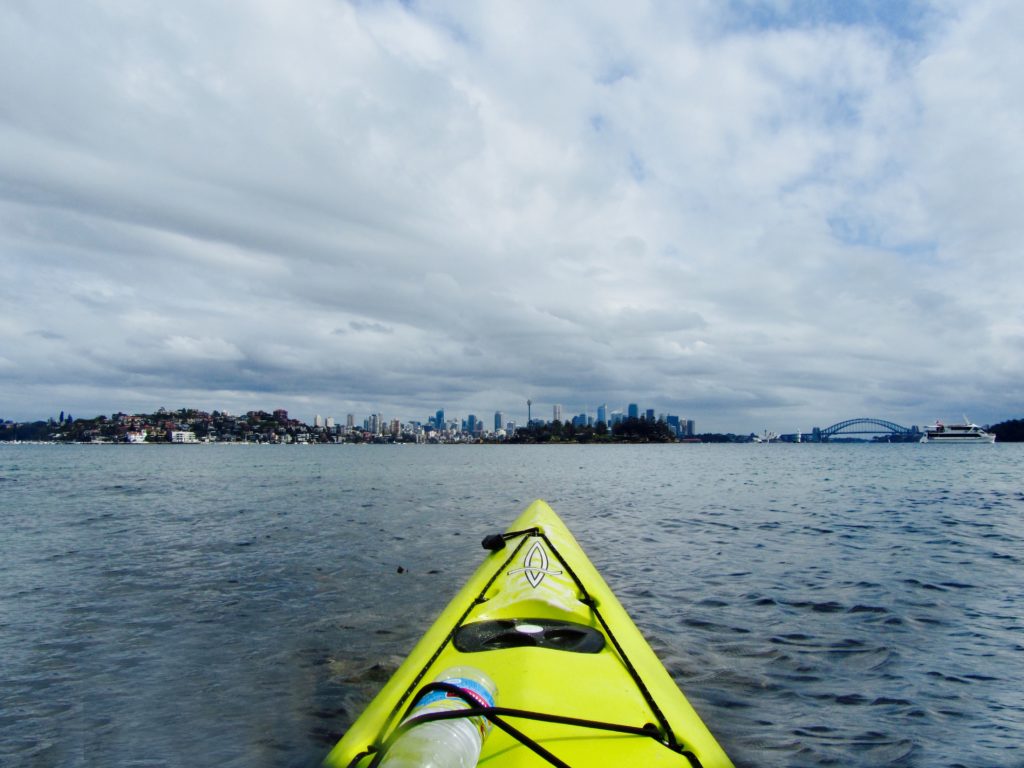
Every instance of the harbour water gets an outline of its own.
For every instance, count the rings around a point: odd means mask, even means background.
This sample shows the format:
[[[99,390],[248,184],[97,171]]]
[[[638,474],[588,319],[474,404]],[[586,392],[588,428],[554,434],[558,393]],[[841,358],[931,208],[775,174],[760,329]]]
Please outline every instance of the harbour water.
[[[533,498],[545,498],[561,514],[711,729],[739,766],[1023,766],[1024,755],[1024,445],[945,446],[889,445],[417,446],[0,446],[0,766],[310,766],[318,763],[482,558],[481,537],[504,528]]]

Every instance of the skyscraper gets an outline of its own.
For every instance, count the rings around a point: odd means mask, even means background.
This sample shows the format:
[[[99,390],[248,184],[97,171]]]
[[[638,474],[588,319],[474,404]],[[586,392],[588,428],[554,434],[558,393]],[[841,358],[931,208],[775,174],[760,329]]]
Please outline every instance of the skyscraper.
[[[445,425],[445,414],[444,409],[440,409],[436,411],[434,422],[434,425],[437,430],[443,430]]]
[[[607,426],[608,422],[608,412],[607,405],[606,403],[599,406],[597,410],[597,421],[605,423]]]
[[[497,431],[503,429],[504,425],[504,414],[500,411],[496,411],[494,415],[494,430]]]
[[[559,404],[555,404],[553,407],[553,421],[561,422],[562,418],[562,406]]]
[[[639,409],[638,404],[632,403],[628,405],[628,412],[627,416],[631,419],[639,419]]]

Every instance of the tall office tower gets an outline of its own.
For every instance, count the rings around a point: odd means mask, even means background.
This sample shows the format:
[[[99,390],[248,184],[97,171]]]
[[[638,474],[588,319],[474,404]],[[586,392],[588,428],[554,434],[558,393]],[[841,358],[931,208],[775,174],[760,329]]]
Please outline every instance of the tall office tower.
[[[314,415],[314,427],[318,428],[322,428],[324,426],[323,417],[319,414]]]
[[[439,430],[443,430],[445,426],[445,414],[444,409],[440,409],[436,411],[434,423],[435,427]]]
[[[333,429],[335,426],[335,419],[332,417],[327,417],[326,422],[326,427],[329,429]]]
[[[689,438],[695,436],[695,421],[690,419],[686,420],[686,434]]]
[[[608,420],[608,412],[607,405],[606,403],[599,406],[597,410],[597,422],[604,422],[607,426]]]
[[[496,411],[494,415],[494,427],[495,431],[502,429],[504,425],[504,414],[500,411]]]
[[[553,407],[553,421],[562,422],[562,406],[559,404],[555,404]]]
[[[391,434],[395,437],[399,436],[401,432],[401,425],[399,419],[392,419],[390,426],[390,430]]]
[[[639,419],[639,409],[638,404],[632,403],[628,405],[628,418],[633,419]]]
[[[474,414],[470,414],[467,418],[467,422],[466,431],[470,433],[476,432],[477,418]]]
[[[646,420],[651,423],[653,423],[656,421],[655,414],[655,409],[646,409]]]
[[[349,413],[346,417],[346,427],[348,431],[354,429],[355,423],[355,418],[354,414]]]

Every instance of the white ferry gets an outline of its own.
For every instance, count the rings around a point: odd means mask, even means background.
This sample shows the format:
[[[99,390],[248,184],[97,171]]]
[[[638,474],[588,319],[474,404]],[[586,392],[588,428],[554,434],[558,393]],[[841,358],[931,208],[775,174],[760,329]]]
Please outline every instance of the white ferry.
[[[985,431],[982,427],[972,423],[965,416],[963,424],[944,425],[941,421],[925,428],[925,432],[920,441],[924,443],[995,443],[996,436]]]

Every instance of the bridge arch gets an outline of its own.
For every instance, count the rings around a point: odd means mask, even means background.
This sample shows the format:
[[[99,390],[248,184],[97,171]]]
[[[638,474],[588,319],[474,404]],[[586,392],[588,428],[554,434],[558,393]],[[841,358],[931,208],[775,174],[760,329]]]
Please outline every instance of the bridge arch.
[[[907,427],[886,420],[871,418],[856,418],[836,423],[820,431],[822,438],[826,439],[832,435],[843,434],[877,434],[885,432],[900,435],[911,435],[916,429]]]

